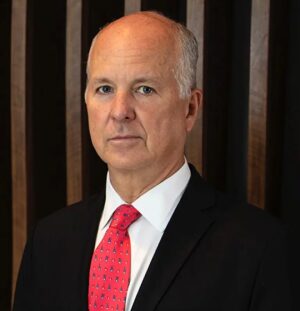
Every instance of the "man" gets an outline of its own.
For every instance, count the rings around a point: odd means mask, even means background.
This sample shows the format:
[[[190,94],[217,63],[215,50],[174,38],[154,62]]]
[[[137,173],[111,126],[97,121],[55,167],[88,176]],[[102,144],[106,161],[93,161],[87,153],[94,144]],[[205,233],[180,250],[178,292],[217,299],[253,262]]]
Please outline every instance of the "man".
[[[182,26],[167,18],[151,11],[129,15],[113,22],[100,31],[93,41],[88,58],[86,100],[91,138],[96,151],[109,168],[105,193],[76,204],[40,221],[28,243],[24,254],[16,291],[14,310],[73,310],[161,310],[197,310],[264,311],[289,310],[289,293],[283,247],[284,235],[280,225],[264,212],[228,198],[205,183],[193,167],[187,164],[184,155],[184,147],[187,134],[192,129],[201,105],[201,91],[196,88],[195,75],[197,56],[197,44],[192,34]]]

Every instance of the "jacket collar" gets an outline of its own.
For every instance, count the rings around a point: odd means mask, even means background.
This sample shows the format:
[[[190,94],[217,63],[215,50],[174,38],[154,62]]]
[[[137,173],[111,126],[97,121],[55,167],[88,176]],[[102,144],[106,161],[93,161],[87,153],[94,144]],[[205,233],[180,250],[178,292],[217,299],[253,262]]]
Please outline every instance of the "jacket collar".
[[[190,164],[192,175],[186,190],[171,219],[160,242],[140,288],[131,311],[144,310],[142,311],[154,310],[157,305],[170,285],[198,242],[209,229],[214,222],[216,216],[211,211],[210,207],[214,204],[215,196],[213,188],[207,185],[196,171]]]

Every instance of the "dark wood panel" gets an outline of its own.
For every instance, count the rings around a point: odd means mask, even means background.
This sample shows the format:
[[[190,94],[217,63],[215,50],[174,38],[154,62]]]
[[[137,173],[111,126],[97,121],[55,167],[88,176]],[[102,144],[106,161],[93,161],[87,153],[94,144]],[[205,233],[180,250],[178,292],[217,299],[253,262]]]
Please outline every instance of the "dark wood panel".
[[[126,15],[134,12],[142,10],[141,9],[141,0],[125,0],[125,4],[124,13]]]
[[[194,34],[198,42],[198,47],[199,57],[197,67],[197,87],[202,89],[203,83],[203,53],[204,31],[204,0],[199,1],[197,0],[193,0],[191,1],[187,1],[187,26]],[[203,106],[199,113],[199,115],[193,130],[189,135],[187,140],[186,149],[186,155],[189,162],[193,163],[201,174],[203,170],[203,132]]]
[[[82,170],[82,102],[81,77],[83,73],[81,71],[81,50],[82,8],[82,0],[67,0],[67,14],[66,37],[66,148],[67,170],[67,205],[82,200],[82,181],[83,177]]]
[[[27,42],[27,93],[30,123],[28,145],[31,161],[28,170],[28,178],[30,178],[30,191],[31,203],[28,210],[30,219],[29,229],[35,224],[37,220],[65,206],[66,202],[66,178],[65,115],[65,54],[66,2],[59,0],[54,0],[48,3],[46,9],[43,2],[36,0],[29,0],[27,10],[28,14],[27,31],[28,35]]]
[[[204,96],[204,103],[203,122],[204,126],[203,133],[203,173],[206,179],[213,184],[220,190],[226,190],[227,145],[228,129],[228,107],[230,103],[231,71],[231,64],[232,60],[231,55],[232,26],[233,12],[231,5],[224,1],[210,0],[205,2],[205,23],[204,27],[205,31],[204,38],[204,76],[203,80]]]
[[[12,165],[12,212],[13,234],[12,246],[13,250],[12,270],[12,276],[13,292],[16,280],[20,262],[27,236],[27,223],[28,195],[27,172],[27,162],[28,158],[27,147],[27,128],[26,85],[26,14],[27,2],[20,0],[12,0],[12,17],[11,40],[11,151],[12,157],[11,161]]]
[[[291,272],[291,284],[293,296],[293,310],[300,310],[299,291],[300,268],[299,264],[300,260],[300,255],[298,250],[300,231],[299,221],[300,217],[300,158],[300,94],[299,90],[300,54],[300,2],[296,0],[289,1],[288,14],[289,19],[287,23],[288,28],[287,35],[288,35],[287,68],[284,85],[285,87],[285,106],[284,123],[279,125],[284,130],[283,146],[282,171],[281,190],[280,215],[282,219],[287,226],[289,234],[289,267]]]
[[[267,113],[267,86],[268,64],[269,23],[269,1],[252,0],[252,7],[251,31],[250,78],[249,111],[249,125],[248,148],[248,201],[253,204],[262,208],[265,206],[265,185],[266,163],[266,135]]]
[[[141,6],[143,11],[146,10],[151,10],[160,12],[169,17],[184,24],[186,23],[186,0],[173,0],[171,5],[170,1],[166,0],[142,0],[142,4]]]
[[[12,211],[11,206],[12,200],[11,195],[11,163],[10,159],[11,155],[10,148],[10,86],[10,39],[11,31],[10,27],[11,21],[11,1],[1,1],[0,6],[0,73],[1,71],[0,80],[0,138],[0,247],[2,250],[1,255],[0,276],[0,310],[6,311],[10,310],[11,293],[12,253],[12,246],[11,242],[12,238]]]
[[[282,191],[281,187],[282,183],[282,160],[284,144],[283,138],[284,134],[284,127],[285,111],[287,103],[286,92],[287,49],[288,45],[288,3],[285,1],[271,1],[270,6],[269,53],[268,84],[267,131],[266,154],[266,182],[265,205],[265,209],[271,213],[280,217],[281,211]]]
[[[232,61],[230,77],[229,104],[227,125],[228,123],[227,150],[226,185],[226,191],[231,194],[245,201],[247,198],[247,155],[248,129],[248,111],[249,89],[249,72],[250,50],[250,32],[251,10],[251,1],[247,1],[233,0],[233,7],[232,35],[231,46],[231,57]]]

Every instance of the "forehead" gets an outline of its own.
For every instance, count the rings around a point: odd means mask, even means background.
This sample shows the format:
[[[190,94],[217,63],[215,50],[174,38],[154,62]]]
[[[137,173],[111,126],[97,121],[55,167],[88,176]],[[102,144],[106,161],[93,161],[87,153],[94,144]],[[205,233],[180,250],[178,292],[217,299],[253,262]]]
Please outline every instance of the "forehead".
[[[119,21],[110,25],[98,34],[93,43],[89,56],[88,69],[92,69],[100,63],[102,67],[106,65],[134,65],[145,64],[161,66],[165,69],[168,67],[174,67],[176,60],[177,47],[174,37],[174,32],[169,25],[152,19],[131,18]]]

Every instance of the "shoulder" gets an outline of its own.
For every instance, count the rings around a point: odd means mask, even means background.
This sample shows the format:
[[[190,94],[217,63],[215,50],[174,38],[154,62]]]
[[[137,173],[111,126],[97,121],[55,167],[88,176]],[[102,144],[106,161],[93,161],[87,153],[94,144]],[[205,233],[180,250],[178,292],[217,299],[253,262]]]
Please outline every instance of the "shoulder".
[[[57,233],[62,232],[66,232],[70,229],[73,229],[88,221],[92,218],[96,218],[100,217],[102,210],[104,202],[104,194],[103,193],[99,194],[96,194],[84,200],[65,207],[51,214],[44,218],[40,219],[36,225],[34,230],[36,235],[45,234],[53,232]]]
[[[217,190],[203,179],[193,167],[191,167],[192,175],[190,183],[187,189],[192,197],[196,205],[203,206],[203,202],[205,201],[208,207],[202,211],[212,216],[215,220],[215,227],[228,236],[237,236],[245,238],[249,238],[263,240],[270,238],[274,235],[285,235],[286,229],[284,223],[279,219],[262,209],[252,205],[236,197]]]
[[[286,230],[284,223],[278,218],[272,215],[267,211],[247,203],[242,200],[236,198],[220,192],[216,191],[215,208],[217,212],[217,220],[219,220],[220,225],[224,226],[223,230],[229,234],[238,235],[240,239],[244,238],[253,240],[253,243],[258,243],[258,241],[268,240],[278,235],[283,236]]]

